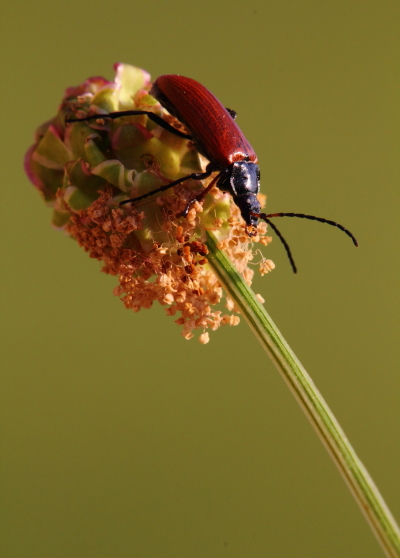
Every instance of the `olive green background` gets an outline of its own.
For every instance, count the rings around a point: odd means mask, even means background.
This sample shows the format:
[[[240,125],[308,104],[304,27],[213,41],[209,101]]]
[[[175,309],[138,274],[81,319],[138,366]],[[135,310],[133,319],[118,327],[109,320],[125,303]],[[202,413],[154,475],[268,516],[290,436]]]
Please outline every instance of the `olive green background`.
[[[350,493],[285,385],[245,324],[213,333],[207,346],[181,338],[180,329],[160,306],[137,314],[127,311],[112,293],[117,280],[99,273],[100,265],[68,238],[50,227],[50,213],[22,171],[23,154],[32,142],[34,129],[54,114],[65,88],[93,75],[113,76],[112,63],[120,61],[142,66],[154,76],[174,72],[197,79],[238,114],[238,122],[259,156],[263,192],[268,195],[268,211],[305,212],[336,220],[353,230],[361,246],[356,250],[345,235],[326,225],[289,219],[276,222],[292,247],[300,272],[294,276],[278,239],[264,253],[276,262],[276,271],[255,281],[254,287],[266,300],[267,309],[323,393],[398,519],[400,515],[399,255],[399,47],[400,5],[398,1],[210,1],[156,0],[149,2],[74,0],[68,2],[4,0],[1,35],[2,77],[1,133],[2,175],[1,216],[2,380],[2,520],[1,555],[8,558],[81,558],[354,557],[373,558],[383,556]]]

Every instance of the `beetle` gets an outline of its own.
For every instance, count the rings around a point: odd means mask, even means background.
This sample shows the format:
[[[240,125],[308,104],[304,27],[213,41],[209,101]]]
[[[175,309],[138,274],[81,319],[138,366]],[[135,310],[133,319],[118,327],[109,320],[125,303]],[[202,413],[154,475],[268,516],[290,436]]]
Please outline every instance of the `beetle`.
[[[359,244],[351,232],[337,222],[310,215],[294,213],[282,213],[266,214],[261,212],[261,207],[257,195],[260,190],[260,174],[257,155],[236,122],[236,113],[224,107],[210,91],[194,79],[178,75],[162,75],[157,78],[150,91],[151,95],[157,99],[164,108],[185,126],[189,133],[185,133],[173,127],[162,118],[151,111],[135,110],[118,111],[105,114],[97,114],[81,118],[68,119],[67,122],[85,121],[93,119],[106,118],[116,119],[125,116],[144,114],[160,126],[179,137],[192,141],[197,151],[209,160],[205,171],[190,174],[136,198],[123,201],[120,205],[141,200],[149,196],[166,190],[189,179],[202,180],[208,178],[213,173],[218,173],[204,190],[189,202],[180,216],[186,216],[194,202],[202,200],[215,184],[221,190],[229,193],[238,207],[246,224],[246,231],[249,237],[256,235],[256,227],[259,219],[266,221],[276,233],[284,245],[294,272],[297,271],[290,249],[285,239],[270,219],[276,217],[296,217],[318,221],[337,227],[351,238],[355,246]]]

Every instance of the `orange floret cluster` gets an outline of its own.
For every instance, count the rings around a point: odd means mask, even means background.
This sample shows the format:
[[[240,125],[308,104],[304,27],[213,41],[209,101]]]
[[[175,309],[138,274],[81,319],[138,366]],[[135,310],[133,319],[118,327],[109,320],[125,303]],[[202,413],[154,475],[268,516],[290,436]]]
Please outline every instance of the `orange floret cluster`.
[[[222,325],[238,325],[239,317],[235,314],[230,314],[214,309],[223,296],[223,290],[208,264],[207,258],[208,248],[202,241],[196,238],[197,216],[202,210],[202,204],[197,202],[191,210],[187,218],[178,223],[174,216],[182,207],[182,197],[170,196],[152,202],[162,206],[165,219],[161,226],[168,235],[169,242],[162,244],[155,242],[149,252],[143,252],[133,232],[142,230],[144,213],[132,205],[118,206],[113,199],[111,189],[101,192],[99,197],[88,209],[79,211],[72,215],[66,229],[92,257],[105,263],[101,271],[119,277],[119,284],[114,290],[114,294],[120,297],[126,308],[137,312],[143,308],[150,308],[155,300],[167,307],[166,312],[169,316],[180,315],[174,322],[183,326],[182,334],[186,340],[193,337],[193,330],[199,329],[204,331],[199,338],[200,343],[206,343],[210,340],[206,329],[216,330]],[[219,245],[226,250],[250,285],[253,273],[246,265],[254,257],[248,246],[249,238],[246,233],[236,206],[232,205],[232,214],[229,220],[231,226],[229,234]],[[260,223],[259,235],[252,240],[268,243],[271,239],[265,236],[266,227]],[[229,299],[226,305],[229,311],[233,311],[233,305]],[[221,194],[216,187],[212,193],[217,199]]]

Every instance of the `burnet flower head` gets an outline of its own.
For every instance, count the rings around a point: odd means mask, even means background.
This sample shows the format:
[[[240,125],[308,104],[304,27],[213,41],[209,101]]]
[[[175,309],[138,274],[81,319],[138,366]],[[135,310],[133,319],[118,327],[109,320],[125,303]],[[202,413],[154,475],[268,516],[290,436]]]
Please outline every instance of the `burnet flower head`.
[[[254,271],[247,266],[253,258],[253,243],[269,244],[271,238],[266,235],[266,223],[259,223],[256,235],[249,239],[239,210],[229,195],[215,187],[200,201],[193,203],[187,217],[179,217],[189,201],[211,181],[212,177],[202,181],[188,180],[168,190],[140,201],[120,206],[121,201],[140,196],[178,178],[202,170],[207,163],[199,154],[191,142],[176,136],[157,125],[145,115],[121,117],[113,120],[100,117],[108,113],[130,109],[153,111],[178,130],[185,131],[183,125],[166,111],[149,93],[151,85],[150,75],[145,71],[129,65],[116,64],[114,82],[98,77],[89,78],[79,86],[67,89],[56,116],[37,129],[34,144],[26,153],[25,168],[28,176],[53,210],[52,224],[75,239],[92,257],[103,262],[102,271],[118,277],[119,283],[114,290],[126,307],[135,311],[151,307],[155,300],[166,307],[167,315],[175,317],[175,322],[183,327],[183,336],[187,339],[193,338],[193,330],[200,329],[200,342],[208,342],[207,328],[215,330],[221,325],[235,325],[240,322],[231,299],[226,299],[227,312],[221,311],[222,288],[207,261],[206,230],[214,231],[219,241],[219,248],[225,251],[250,285]],[[274,268],[273,262],[259,256],[261,275]],[[84,117],[90,114],[100,114],[96,120],[67,123],[67,119]]]

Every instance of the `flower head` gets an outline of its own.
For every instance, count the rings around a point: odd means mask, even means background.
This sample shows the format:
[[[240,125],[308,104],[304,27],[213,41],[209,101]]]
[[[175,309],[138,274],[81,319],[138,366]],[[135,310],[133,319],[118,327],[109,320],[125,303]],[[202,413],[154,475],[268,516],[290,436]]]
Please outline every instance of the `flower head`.
[[[150,74],[130,65],[115,64],[116,76],[112,82],[100,77],[89,78],[81,85],[67,89],[56,116],[37,129],[34,143],[25,156],[25,169],[30,179],[53,210],[52,224],[74,238],[94,258],[103,262],[102,271],[119,277],[119,284],[114,290],[126,307],[138,312],[141,308],[150,308],[155,300],[165,306],[168,315],[177,316],[176,323],[182,325],[184,338],[190,339],[195,329],[201,329],[200,342],[208,343],[208,328],[214,330],[223,324],[236,325],[239,320],[237,314],[225,313],[216,308],[223,295],[221,287],[207,261],[206,230],[217,232],[221,249],[226,250],[248,283],[252,281],[253,271],[247,266],[253,257],[250,241],[238,209],[229,196],[214,187],[200,202],[196,201],[185,218],[179,217],[189,201],[209,183],[213,176],[204,181],[188,180],[158,195],[148,197],[135,204],[119,205],[121,201],[141,196],[185,175],[201,171],[205,163],[191,142],[169,133],[143,114],[112,119],[106,118],[107,113],[131,109],[155,112],[175,128],[184,130],[183,125],[166,111],[150,94]],[[250,240],[265,245],[272,239],[266,236],[266,223],[259,223],[257,235]],[[274,268],[272,261],[263,259],[260,266],[261,274]],[[67,122],[72,118],[81,118],[97,113],[100,118],[89,121]],[[226,304],[230,313],[234,310],[229,299]]]

